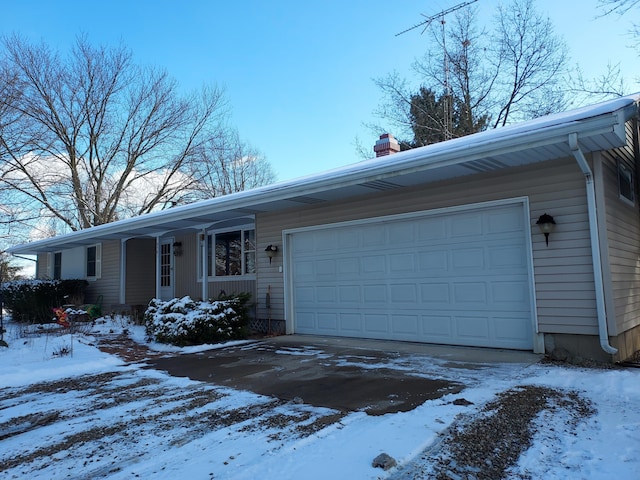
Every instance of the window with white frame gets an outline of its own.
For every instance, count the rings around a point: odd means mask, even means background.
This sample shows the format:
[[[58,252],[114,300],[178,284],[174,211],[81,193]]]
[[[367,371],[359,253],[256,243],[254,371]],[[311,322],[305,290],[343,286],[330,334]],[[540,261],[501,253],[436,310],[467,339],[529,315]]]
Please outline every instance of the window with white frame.
[[[618,178],[619,194],[620,198],[633,204],[635,203],[634,185],[633,176],[631,169],[626,166],[619,158],[617,162],[618,170]]]
[[[98,245],[93,245],[86,248],[86,275],[87,279],[95,279],[100,278],[101,274],[101,244],[96,244]]]
[[[243,229],[217,232],[206,235],[206,265],[208,277],[221,277],[251,275],[255,274],[256,247],[255,232],[254,228],[245,228]],[[200,260],[199,265],[199,276],[202,277],[202,263]]]

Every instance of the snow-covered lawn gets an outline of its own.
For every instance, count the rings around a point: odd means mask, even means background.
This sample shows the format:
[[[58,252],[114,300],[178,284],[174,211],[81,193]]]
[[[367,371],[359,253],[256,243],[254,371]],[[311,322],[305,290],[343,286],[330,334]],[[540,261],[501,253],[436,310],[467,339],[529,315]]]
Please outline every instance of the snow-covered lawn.
[[[532,365],[515,364],[479,365],[477,369],[448,368],[442,363],[425,356],[413,355],[410,363],[421,366],[416,373],[460,382],[468,386],[461,393],[430,401],[409,412],[372,416],[362,412],[340,412],[170,376],[138,364],[125,364],[120,358],[101,352],[95,345],[100,334],[119,334],[125,327],[136,341],[144,342],[142,327],[130,326],[121,319],[100,324],[84,334],[66,335],[18,333],[12,324],[5,336],[10,348],[0,347],[0,477],[39,479],[89,478],[220,479],[392,479],[397,471],[374,468],[371,460],[384,451],[402,466],[411,462],[429,473],[428,459],[422,452],[440,444],[449,427],[461,419],[475,416],[499,394],[516,386],[531,385],[578,393],[596,412],[577,421],[567,408],[548,409],[539,418],[532,446],[521,455],[517,464],[511,471],[511,478],[552,479],[640,479],[640,369],[591,369],[540,364]],[[452,402],[463,397],[465,402]]]

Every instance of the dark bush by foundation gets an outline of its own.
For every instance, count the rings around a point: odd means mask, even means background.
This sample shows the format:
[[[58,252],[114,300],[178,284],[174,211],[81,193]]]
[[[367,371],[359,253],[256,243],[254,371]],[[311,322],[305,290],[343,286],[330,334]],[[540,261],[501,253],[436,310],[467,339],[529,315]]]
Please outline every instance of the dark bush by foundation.
[[[49,323],[54,317],[53,308],[69,304],[78,304],[83,302],[85,289],[88,284],[86,280],[78,279],[68,280],[21,280],[2,284],[2,294],[4,306],[10,313],[13,319],[18,322]]]

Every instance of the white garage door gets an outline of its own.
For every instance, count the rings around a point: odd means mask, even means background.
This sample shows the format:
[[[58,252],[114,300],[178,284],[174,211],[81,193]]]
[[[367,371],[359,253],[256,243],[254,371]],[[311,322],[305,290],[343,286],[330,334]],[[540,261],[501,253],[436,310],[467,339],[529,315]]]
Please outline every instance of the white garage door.
[[[529,251],[522,204],[511,204],[436,214],[378,219],[374,222],[336,226],[290,233],[288,237],[291,266],[289,281],[295,333],[413,341],[445,344],[520,349],[532,349],[532,317],[530,295]]]

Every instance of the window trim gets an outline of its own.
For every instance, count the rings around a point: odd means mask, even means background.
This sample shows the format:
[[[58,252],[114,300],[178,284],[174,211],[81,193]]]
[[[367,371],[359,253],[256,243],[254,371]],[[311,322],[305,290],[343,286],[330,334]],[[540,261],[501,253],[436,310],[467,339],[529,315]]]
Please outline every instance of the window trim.
[[[206,242],[206,251],[208,257],[209,249],[209,245],[215,245],[215,236],[221,234],[229,233],[241,231],[241,268],[242,274],[238,275],[215,275],[215,260],[211,265],[211,275],[207,275],[207,281],[253,280],[256,278],[256,272],[250,273],[244,273],[246,268],[246,253],[251,251],[245,249],[245,231],[254,231],[254,242],[256,238],[255,227],[254,223],[225,228],[209,230],[204,233],[204,240],[199,240],[199,245],[197,259],[197,278],[200,283],[203,277],[202,266],[202,242]],[[254,269],[257,262],[257,244],[254,253]],[[211,254],[215,256],[214,247]]]
[[[98,244],[88,245],[85,248],[85,278],[89,281],[93,281],[98,280],[101,276],[101,245],[99,242]],[[88,253],[90,248],[95,248],[95,270],[94,275],[89,275],[89,257]]]

